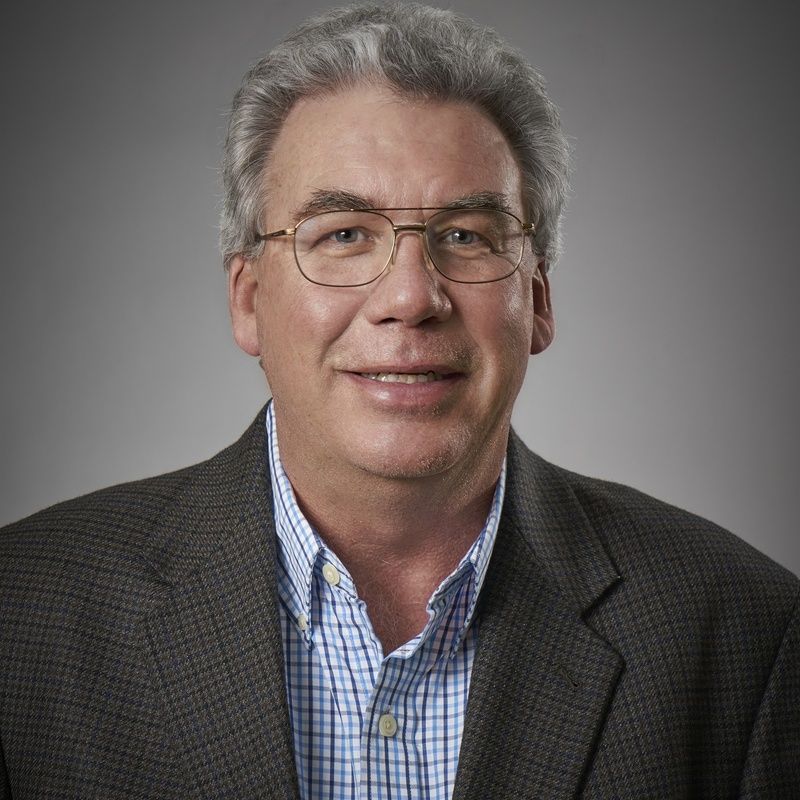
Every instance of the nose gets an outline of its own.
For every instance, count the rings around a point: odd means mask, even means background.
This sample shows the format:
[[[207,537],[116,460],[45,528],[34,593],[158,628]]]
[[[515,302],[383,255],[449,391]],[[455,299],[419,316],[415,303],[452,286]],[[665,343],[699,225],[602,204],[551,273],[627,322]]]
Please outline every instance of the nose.
[[[423,242],[425,225],[418,223],[396,226],[394,244],[387,269],[376,282],[365,306],[365,312],[369,320],[376,324],[388,321],[398,321],[409,327],[416,326],[426,321],[445,321],[452,312],[452,305],[442,283],[444,279],[429,261]]]

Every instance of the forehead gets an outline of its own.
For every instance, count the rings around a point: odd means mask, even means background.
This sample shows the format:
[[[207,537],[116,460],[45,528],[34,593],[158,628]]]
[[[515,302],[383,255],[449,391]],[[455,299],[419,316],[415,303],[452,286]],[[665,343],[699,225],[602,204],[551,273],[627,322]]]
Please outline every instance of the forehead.
[[[286,215],[296,216],[315,193],[327,190],[345,191],[367,201],[373,207],[440,207],[463,197],[487,191],[506,196],[511,211],[522,212],[521,175],[513,154],[502,132],[481,110],[469,104],[405,98],[380,85],[355,86],[332,93],[299,101],[289,114],[276,141],[265,176],[267,224],[284,225]]]

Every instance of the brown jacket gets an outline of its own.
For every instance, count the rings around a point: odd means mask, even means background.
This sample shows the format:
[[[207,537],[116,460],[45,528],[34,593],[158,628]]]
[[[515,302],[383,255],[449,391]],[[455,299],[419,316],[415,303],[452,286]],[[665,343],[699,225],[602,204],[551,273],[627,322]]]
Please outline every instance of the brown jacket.
[[[800,584],[794,576],[715,525],[624,487],[571,474],[538,458],[511,436],[505,508],[479,611],[480,631],[454,797],[459,798],[772,798],[800,798]],[[167,475],[107,489],[48,509],[0,531],[0,798],[281,798],[297,797],[276,595],[273,516],[262,413],[238,442],[207,462]]]

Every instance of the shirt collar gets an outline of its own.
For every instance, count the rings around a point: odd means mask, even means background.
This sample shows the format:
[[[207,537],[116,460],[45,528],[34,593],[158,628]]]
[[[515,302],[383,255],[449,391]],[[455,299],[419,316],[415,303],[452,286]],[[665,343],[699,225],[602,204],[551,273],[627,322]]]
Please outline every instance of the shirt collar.
[[[295,619],[301,614],[310,619],[315,564],[321,556],[332,562],[352,587],[352,578],[338,558],[324,543],[300,510],[293,490],[280,458],[273,405],[270,401],[266,416],[267,445],[274,502],[274,516],[278,542],[278,556],[285,577],[279,581],[279,595]],[[431,631],[441,619],[461,586],[468,581],[469,595],[465,619],[454,644],[455,648],[472,621],[478,597],[486,575],[499,525],[506,485],[506,460],[504,459],[487,519],[479,535],[454,570],[441,583],[431,596],[428,603],[429,623],[420,635],[400,649],[410,652],[419,641],[428,639]]]
[[[308,522],[297,503],[293,489],[280,459],[273,404],[270,400],[266,416],[267,443],[273,496],[274,518],[278,542],[278,557],[282,567],[282,578],[279,582],[279,594],[295,619],[302,613],[308,619],[310,614],[314,564],[323,546],[320,538]]]

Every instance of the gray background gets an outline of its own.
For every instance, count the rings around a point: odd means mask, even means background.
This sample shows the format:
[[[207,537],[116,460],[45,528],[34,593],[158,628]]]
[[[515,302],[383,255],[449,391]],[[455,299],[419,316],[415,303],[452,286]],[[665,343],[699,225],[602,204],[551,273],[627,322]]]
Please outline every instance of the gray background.
[[[552,280],[560,333],[554,347],[533,362],[516,414],[516,426],[533,449],[567,467],[630,484],[720,522],[797,573],[800,566],[794,507],[798,486],[797,194],[800,183],[797,25],[788,3],[663,3],[463,2],[458,9],[499,29],[544,72],[575,146],[576,174],[566,225],[566,253]],[[237,437],[264,401],[265,389],[255,362],[236,350],[228,330],[224,277],[217,252],[218,166],[227,106],[246,66],[322,3],[218,2],[16,4],[5,12],[2,51],[2,375],[0,524],[99,486],[169,470],[205,458]]]

